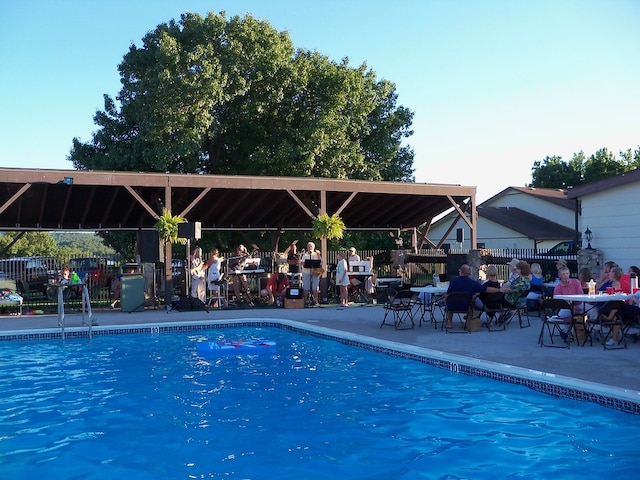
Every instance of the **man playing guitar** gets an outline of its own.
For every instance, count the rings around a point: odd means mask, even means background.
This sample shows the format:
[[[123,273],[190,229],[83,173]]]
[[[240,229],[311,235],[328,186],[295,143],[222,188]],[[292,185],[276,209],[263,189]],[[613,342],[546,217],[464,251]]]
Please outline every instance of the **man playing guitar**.
[[[205,277],[206,264],[204,262],[202,258],[202,251],[200,247],[196,247],[190,259],[191,290],[191,296],[199,299],[204,303],[206,300]]]

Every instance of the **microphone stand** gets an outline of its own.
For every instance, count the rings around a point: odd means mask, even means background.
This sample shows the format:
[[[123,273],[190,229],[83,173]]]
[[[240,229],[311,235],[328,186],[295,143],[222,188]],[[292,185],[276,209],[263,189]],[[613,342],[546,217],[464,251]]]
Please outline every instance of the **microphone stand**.
[[[229,290],[228,271],[229,267],[228,266],[230,258],[224,258],[222,259],[223,263],[223,268],[225,263],[226,263],[226,269],[223,270],[227,273],[223,273],[221,273],[221,278],[224,278],[224,275],[226,274],[227,278],[227,279],[224,283],[226,284],[225,289],[225,298],[227,309],[229,305]],[[223,271],[221,268],[221,272]]]

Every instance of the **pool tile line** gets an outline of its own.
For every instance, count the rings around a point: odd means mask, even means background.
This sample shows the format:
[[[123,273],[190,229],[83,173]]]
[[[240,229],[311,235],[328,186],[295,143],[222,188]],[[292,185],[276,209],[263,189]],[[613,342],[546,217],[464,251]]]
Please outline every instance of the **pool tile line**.
[[[278,328],[338,342],[351,346],[361,348],[396,357],[417,361],[458,374],[472,375],[524,386],[536,391],[553,396],[594,403],[609,408],[640,416],[640,392],[613,387],[494,362],[466,357],[430,349],[393,342],[284,319],[257,319],[175,322],[140,325],[98,326],[92,328],[90,336],[98,336],[122,334],[143,334],[158,335],[163,333],[200,331],[207,329],[217,329],[245,327],[257,327]],[[0,333],[0,340],[40,340],[63,339],[62,333],[59,327],[34,331],[12,331]],[[74,339],[89,338],[90,334],[86,327],[65,328],[64,339]]]

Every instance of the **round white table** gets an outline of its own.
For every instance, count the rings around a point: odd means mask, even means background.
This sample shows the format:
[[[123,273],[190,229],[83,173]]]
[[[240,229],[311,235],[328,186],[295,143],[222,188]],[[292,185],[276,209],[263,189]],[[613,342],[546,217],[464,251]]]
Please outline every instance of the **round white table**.
[[[435,316],[435,312],[436,308],[441,308],[439,302],[446,293],[448,289],[448,286],[440,286],[426,285],[428,286],[416,287],[411,287],[410,291],[420,293],[420,301],[422,305],[422,311],[419,324],[420,327],[427,311],[430,313],[430,320],[437,329],[437,320]],[[440,310],[442,315],[444,313]]]

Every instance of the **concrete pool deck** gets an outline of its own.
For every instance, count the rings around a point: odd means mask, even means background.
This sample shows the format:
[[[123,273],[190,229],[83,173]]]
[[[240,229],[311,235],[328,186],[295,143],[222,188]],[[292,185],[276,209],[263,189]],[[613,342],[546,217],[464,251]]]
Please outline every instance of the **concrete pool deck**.
[[[356,305],[343,308],[333,305],[312,308],[298,309],[266,308],[210,310],[206,311],[172,311],[168,313],[163,309],[147,309],[142,312],[123,313],[119,310],[94,310],[92,319],[99,324],[94,329],[105,327],[183,322],[254,319],[262,320],[283,319],[392,342],[431,349],[437,351],[555,374],[604,385],[640,392],[640,342],[629,341],[627,349],[604,350],[600,342],[582,347],[572,343],[571,349],[547,348],[540,347],[537,342],[542,320],[535,316],[530,317],[531,327],[520,329],[516,318],[505,331],[489,332],[485,328],[473,333],[446,333],[428,322],[414,329],[396,331],[392,326],[379,327],[385,312],[381,305]],[[57,329],[57,315],[0,316],[0,338],[16,333],[35,333],[39,330]],[[82,314],[66,312],[65,328],[81,327],[82,323]]]

